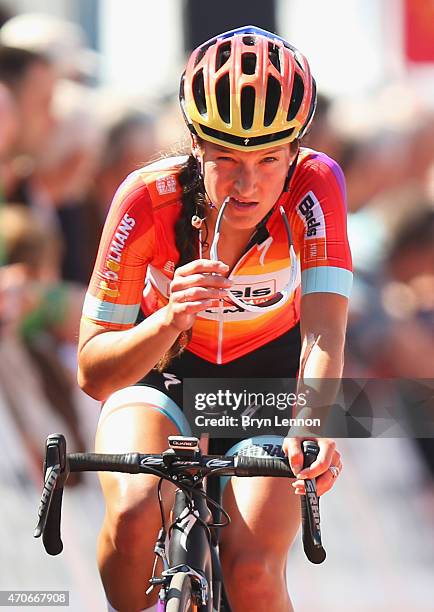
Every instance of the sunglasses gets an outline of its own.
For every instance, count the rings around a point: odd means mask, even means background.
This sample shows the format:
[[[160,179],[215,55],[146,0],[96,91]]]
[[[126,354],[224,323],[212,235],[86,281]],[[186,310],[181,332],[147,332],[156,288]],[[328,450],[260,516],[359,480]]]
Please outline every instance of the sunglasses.
[[[286,301],[295,289],[297,285],[298,268],[297,259],[294,249],[289,222],[283,206],[280,206],[279,210],[284,224],[288,240],[290,259],[290,265],[289,278],[287,283],[281,292],[279,292],[269,300],[259,305],[250,304],[238,298],[231,293],[230,298],[233,303],[247,311],[252,312],[268,312],[282,306]],[[223,202],[218,214],[215,229],[214,237],[210,249],[210,260],[219,261],[218,252],[218,242],[220,238],[220,228],[225,208],[230,200],[229,195]]]

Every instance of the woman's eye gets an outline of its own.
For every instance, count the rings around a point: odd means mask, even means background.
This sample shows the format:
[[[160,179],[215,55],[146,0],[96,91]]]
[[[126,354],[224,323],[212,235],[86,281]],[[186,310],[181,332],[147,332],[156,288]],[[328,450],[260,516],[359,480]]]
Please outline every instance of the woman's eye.
[[[263,161],[265,163],[271,163],[277,161],[277,158],[275,157],[270,156],[270,157],[263,158],[262,162]]]
[[[234,161],[233,158],[232,158],[225,156],[220,156],[216,159],[219,161],[230,161],[230,162]]]

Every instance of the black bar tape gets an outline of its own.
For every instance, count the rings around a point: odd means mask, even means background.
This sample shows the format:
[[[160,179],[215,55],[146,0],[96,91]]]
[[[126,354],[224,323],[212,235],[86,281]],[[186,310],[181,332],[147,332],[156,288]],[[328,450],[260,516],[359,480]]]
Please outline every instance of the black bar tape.
[[[79,453],[74,454],[68,454],[68,461],[70,472],[89,471],[112,471],[130,473],[137,473],[141,472],[140,463],[141,454],[137,453],[111,454]]]
[[[290,467],[287,459],[257,457],[241,456],[237,456],[234,462],[235,466],[235,476],[261,476],[280,477],[293,478],[295,477]]]

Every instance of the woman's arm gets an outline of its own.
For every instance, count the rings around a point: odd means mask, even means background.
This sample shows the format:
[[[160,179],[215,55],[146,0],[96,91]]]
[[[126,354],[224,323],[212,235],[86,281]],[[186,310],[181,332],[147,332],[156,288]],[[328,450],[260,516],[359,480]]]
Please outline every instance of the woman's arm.
[[[221,262],[201,259],[191,262],[177,269],[170,285],[170,297],[167,305],[148,317],[137,326],[121,331],[114,331],[83,317],[81,324],[78,354],[78,381],[81,388],[94,398],[103,401],[113,392],[126,386],[134,384],[149,372],[172,345],[180,333],[190,328],[194,323],[197,313],[209,307],[213,300],[226,296],[231,283],[224,275],[228,273],[228,266]]]
[[[317,399],[313,401],[322,407],[331,405],[335,399],[343,369],[345,336],[348,308],[348,298],[337,294],[321,292],[304,295],[301,304],[301,325],[302,347],[300,362],[299,383],[298,393],[303,392],[302,388],[305,380],[310,387],[314,386]],[[290,460],[294,473],[299,474],[302,467],[303,459],[300,442],[304,439],[316,439],[320,447],[318,458],[310,468],[302,473],[303,478],[318,477],[317,485],[320,496],[333,486],[334,478],[329,469],[330,465],[334,465],[341,469],[340,455],[333,440],[313,436],[306,432],[306,437],[301,431],[300,436],[286,438],[283,447]],[[310,404],[298,413],[298,417],[310,418],[319,417],[315,412],[315,405]],[[294,484],[297,493],[304,493],[302,481],[298,479]],[[325,415],[322,409],[320,417]]]
[[[78,354],[78,384],[89,395],[98,400],[103,401],[112,393],[121,388],[134,384],[153,368],[160,358],[173,344],[180,332],[168,322],[167,307],[158,311],[136,326],[127,330],[117,331],[110,330],[85,318],[81,320]]]
[[[322,293],[310,293],[302,297],[301,306],[301,315],[300,319],[302,343],[299,378],[304,379],[339,379],[342,375],[344,359],[344,349],[348,310],[348,298],[338,294],[321,292]]]

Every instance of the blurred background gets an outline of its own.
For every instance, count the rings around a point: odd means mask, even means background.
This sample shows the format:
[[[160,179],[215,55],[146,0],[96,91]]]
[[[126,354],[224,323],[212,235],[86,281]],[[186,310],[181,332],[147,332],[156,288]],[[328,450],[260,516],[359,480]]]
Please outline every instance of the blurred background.
[[[188,51],[217,32],[252,23],[285,36],[308,57],[320,91],[316,120],[304,144],[329,154],[341,164],[347,179],[350,239],[355,269],[346,354],[346,375],[358,378],[434,378],[434,0],[220,0],[214,3],[197,0],[13,0],[0,2],[0,590],[69,589],[71,611],[98,612],[106,609],[95,563],[95,543],[104,508],[95,477],[73,479],[66,493],[63,520],[64,553],[58,558],[49,558],[32,535],[40,492],[42,451],[47,433],[65,432],[70,450],[91,450],[100,406],[80,391],[75,382],[77,331],[83,297],[92,268],[102,225],[114,191],[127,174],[161,152],[179,147],[186,135],[177,100],[178,82]],[[312,567],[304,558],[297,541],[288,564],[288,586],[298,612],[315,607],[323,612],[405,612],[420,606],[434,612],[434,443],[426,439],[341,439],[339,443],[346,467],[335,489],[323,502],[325,544],[330,556],[324,566]]]

